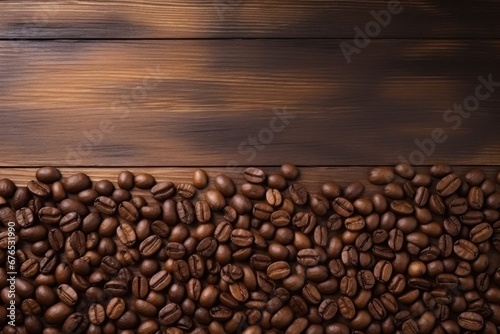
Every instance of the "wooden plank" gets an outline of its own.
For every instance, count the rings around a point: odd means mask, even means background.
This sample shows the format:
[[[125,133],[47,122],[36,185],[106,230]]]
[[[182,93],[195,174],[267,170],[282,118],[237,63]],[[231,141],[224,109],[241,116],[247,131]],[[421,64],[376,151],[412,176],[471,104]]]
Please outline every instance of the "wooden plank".
[[[445,114],[447,110],[474,95],[482,77],[500,81],[500,63],[491,55],[500,54],[499,41],[406,41],[382,40],[374,41],[348,64],[338,46],[341,40],[236,40],[180,41],[87,41],[0,42],[0,166],[78,165],[99,166],[175,166],[278,165],[285,161],[292,161],[299,165],[370,165],[393,164],[404,158],[416,163],[430,164],[437,161],[446,161],[456,164],[500,164],[499,112],[500,93],[497,86],[479,90],[481,94],[490,94],[471,115]],[[435,129],[441,129],[448,140],[420,149],[414,141],[429,142]]]
[[[0,15],[0,38],[28,38],[33,39],[74,38],[244,38],[353,38],[356,33],[354,27],[364,28],[368,22],[375,21],[371,11],[379,12],[393,6],[402,10],[394,10],[390,21],[374,38],[500,38],[500,28],[497,22],[500,15],[500,3],[495,0],[465,1],[446,1],[432,2],[427,0],[401,1],[399,7],[393,1],[341,0],[292,0],[264,1],[251,0],[153,1],[134,0],[126,2],[115,0],[98,1],[94,0],[79,1],[75,0],[6,0],[2,0]]]

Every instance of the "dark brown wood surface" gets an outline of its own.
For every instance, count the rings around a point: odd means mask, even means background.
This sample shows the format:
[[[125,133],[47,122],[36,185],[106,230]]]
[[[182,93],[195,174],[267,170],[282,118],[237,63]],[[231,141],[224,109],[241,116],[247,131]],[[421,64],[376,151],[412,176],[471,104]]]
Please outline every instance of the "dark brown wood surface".
[[[91,0],[87,1],[71,0],[28,1],[10,0],[0,2],[0,38],[26,38],[30,39],[77,38],[222,38],[354,38],[356,26],[363,27],[373,19],[371,11],[387,10],[389,5],[396,1],[298,0],[260,1],[256,0],[148,1]],[[500,27],[497,20],[500,15],[500,2],[493,0],[469,1],[456,1],[406,0],[400,2],[402,10],[399,14],[392,15],[390,23],[378,34],[378,38],[500,38]]]
[[[37,166],[51,164],[61,166],[177,166],[278,165],[285,161],[307,166],[395,164],[401,157],[426,164],[442,161],[458,164],[500,164],[500,141],[498,136],[500,87],[492,87],[493,92],[471,114],[444,120],[445,111],[475,94],[479,76],[500,82],[500,64],[495,56],[500,52],[499,41],[449,40],[375,40],[348,64],[339,49],[340,40],[317,40],[211,40],[137,41],[29,41],[0,43],[0,150],[2,166]],[[429,141],[435,128],[442,129],[447,140],[435,145],[434,153],[426,152],[422,159],[413,152],[420,149],[414,140]],[[286,114],[289,118],[276,119],[276,114]],[[483,87],[480,94],[489,93]]]

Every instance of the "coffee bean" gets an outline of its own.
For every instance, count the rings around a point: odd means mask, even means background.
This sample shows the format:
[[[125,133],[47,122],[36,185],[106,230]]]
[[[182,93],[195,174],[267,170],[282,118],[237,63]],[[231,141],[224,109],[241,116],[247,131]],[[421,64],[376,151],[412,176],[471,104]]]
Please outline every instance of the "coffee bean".
[[[37,180],[46,184],[50,184],[60,180],[62,177],[60,172],[57,168],[49,166],[50,167],[42,167],[37,170],[36,174],[36,178]]]
[[[264,198],[265,196],[266,190],[263,186],[255,184],[246,183],[242,185],[240,189],[243,195],[253,200],[259,200]]]
[[[478,224],[482,222],[484,218],[484,214],[480,211],[467,211],[467,212],[460,216],[459,218],[462,224],[470,226],[473,226]]]
[[[266,203],[259,202],[254,205],[253,210],[253,215],[257,218],[263,220],[269,220],[274,210],[271,206]]]
[[[248,168],[244,170],[244,177],[248,182],[256,184],[260,184],[264,182],[265,180],[265,172],[257,168],[251,167]]]
[[[156,183],[156,181],[154,177],[150,174],[146,173],[140,173],[134,176],[134,184],[137,188],[142,189],[149,189],[153,187]]]
[[[162,246],[162,242],[160,238],[156,235],[152,235],[147,238],[141,242],[139,246],[139,250],[143,256],[151,256],[158,252]]]
[[[461,181],[457,174],[448,174],[439,181],[436,185],[436,190],[439,195],[445,197],[450,195],[456,191],[460,186],[461,185]]]
[[[485,241],[489,239],[493,234],[493,229],[491,225],[485,222],[486,223],[481,223],[475,226],[470,230],[469,234],[469,238],[472,242],[477,244]]]
[[[347,266],[357,266],[357,265],[359,261],[359,255],[356,249],[352,246],[348,245],[343,248],[341,255],[342,263]]]
[[[92,187],[92,183],[90,179],[86,174],[82,173],[78,173],[71,176],[64,180],[63,181],[64,186],[65,190],[69,193],[75,194],[81,191]]]
[[[356,294],[357,290],[357,282],[355,277],[347,275],[342,278],[340,284],[340,289],[341,293],[350,297],[352,297]]]
[[[345,187],[343,194],[345,198],[351,201],[355,200],[357,198],[362,194],[364,190],[364,186],[362,183],[358,182],[352,182]]]
[[[225,200],[223,196],[219,191],[214,189],[211,189],[207,191],[205,195],[205,199],[208,204],[213,211],[218,211],[222,210],[225,206],[226,204]]]
[[[375,278],[373,274],[370,270],[360,270],[357,275],[357,280],[360,287],[364,289],[371,289],[375,284],[376,283]]]
[[[365,220],[362,216],[358,215],[354,216],[353,216],[346,218],[344,224],[346,229],[352,231],[358,231],[362,230],[365,226]]]
[[[235,245],[241,247],[246,247],[250,246],[253,242],[254,238],[251,232],[246,230],[240,229],[234,229],[231,234],[231,242]]]
[[[31,194],[40,198],[45,198],[49,196],[51,192],[51,188],[47,185],[39,181],[31,181],[27,184],[27,188]]]
[[[312,232],[316,226],[317,222],[316,216],[308,212],[298,212],[293,218],[293,225],[301,230],[303,233],[308,234]]]
[[[111,199],[111,198],[104,196],[100,196],[99,198],[98,196],[94,202],[94,206],[99,212],[103,214],[110,215],[114,214],[117,208],[116,202]]]
[[[350,201],[342,197],[337,197],[333,202],[332,207],[335,212],[339,215],[343,217],[349,217],[353,214],[354,210],[354,207]]]
[[[194,223],[195,217],[195,210],[193,205],[190,201],[185,199],[176,203],[177,214],[181,222],[185,224],[190,224]]]
[[[272,263],[268,266],[267,270],[267,274],[271,279],[276,280],[282,279],[286,277],[290,274],[290,267],[288,263],[284,261],[280,261]]]
[[[293,180],[297,179],[299,175],[299,171],[297,167],[295,165],[288,163],[281,165],[280,171],[284,178],[288,180]]]
[[[57,289],[57,294],[60,300],[64,303],[69,306],[74,306],[78,301],[78,296],[76,291],[70,286],[66,284],[61,284]]]
[[[196,188],[191,184],[186,183],[182,183],[177,185],[177,193],[182,197],[186,199],[189,199],[193,197],[196,193]]]
[[[477,187],[472,187],[469,191],[467,198],[467,201],[471,209],[476,210],[481,210],[483,206],[484,202],[484,195],[482,189],[476,186]]]
[[[167,288],[170,284],[172,280],[172,279],[171,275],[167,272],[168,271],[162,270],[153,275],[150,279],[149,284],[152,290],[155,291],[161,291]]]
[[[478,331],[483,328],[484,324],[484,320],[482,316],[480,314],[473,312],[462,312],[458,317],[458,322],[459,326],[467,330],[474,331]]]
[[[104,307],[100,304],[96,303],[94,303],[89,306],[88,311],[88,318],[90,322],[91,323],[95,325],[99,325],[103,324],[106,319],[106,315]]]
[[[215,238],[211,237],[206,237],[197,245],[196,250],[199,254],[206,258],[210,257],[216,251],[218,244]],[[244,231],[247,232],[249,231]]]
[[[391,209],[396,213],[402,215],[409,215],[413,213],[414,209],[413,205],[410,202],[401,200],[395,200],[391,202]]]
[[[381,300],[377,298],[374,298],[373,300],[369,302],[368,306],[368,310],[371,316],[376,320],[384,320],[387,315],[385,307]]]
[[[455,243],[453,247],[453,250],[456,255],[465,260],[470,261],[475,259],[478,255],[478,249],[476,245],[469,241],[464,239],[460,239],[455,242]]]
[[[349,297],[343,296],[338,299],[337,304],[338,304],[338,308],[341,314],[345,319],[350,320],[354,318],[356,314],[356,310],[354,305],[352,301]]]
[[[117,181],[118,184],[120,188],[127,190],[131,190],[134,186],[134,174],[129,171],[121,171],[119,175]]]
[[[229,285],[229,291],[231,295],[236,301],[241,303],[242,302],[246,301],[249,297],[249,292],[247,288],[243,282],[239,281]]]
[[[290,186],[288,190],[291,198],[293,202],[297,205],[304,205],[307,201],[308,197],[308,193],[305,187],[299,183],[295,183]]]
[[[391,182],[394,178],[394,173],[392,169],[393,168],[385,167],[378,167],[373,169],[369,172],[368,179],[372,184],[380,185],[384,185]]]

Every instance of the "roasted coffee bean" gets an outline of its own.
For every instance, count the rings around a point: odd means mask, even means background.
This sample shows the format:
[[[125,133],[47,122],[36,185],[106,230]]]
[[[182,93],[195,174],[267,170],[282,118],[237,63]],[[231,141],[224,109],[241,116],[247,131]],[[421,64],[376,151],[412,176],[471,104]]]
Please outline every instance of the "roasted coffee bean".
[[[267,268],[272,262],[271,258],[268,255],[264,254],[255,254],[251,256],[250,260],[250,264],[252,268],[259,271],[266,270],[267,270]]]
[[[336,315],[338,310],[338,306],[336,302],[332,299],[324,299],[320,305],[318,309],[318,311],[321,317],[325,320],[331,320]]]
[[[341,293],[350,297],[353,297],[356,293],[358,289],[357,288],[357,284],[356,277],[347,275],[342,278],[340,282],[340,289]]]
[[[266,189],[263,186],[249,183],[245,183],[240,188],[243,195],[250,199],[255,200],[259,200],[265,198]]]
[[[267,274],[271,279],[276,280],[282,279],[286,277],[290,274],[290,267],[288,263],[284,261],[280,261],[272,263],[268,266],[267,270]]]
[[[343,296],[339,298],[337,302],[339,311],[344,318],[348,320],[350,320],[354,318],[356,314],[356,310],[354,305],[352,301],[349,297]]]
[[[316,216],[308,212],[299,212],[294,215],[292,222],[293,222],[294,227],[295,226],[300,229],[303,233],[308,234],[312,232],[316,226],[317,222]]]
[[[359,197],[363,192],[364,190],[364,186],[362,183],[358,182],[352,182],[345,187],[343,194],[345,198],[351,201],[353,201]]]
[[[40,222],[53,225],[54,224],[58,224],[62,217],[61,211],[59,209],[52,207],[43,207],[38,211],[38,215]]]
[[[469,234],[469,238],[472,242],[477,244],[485,241],[489,239],[493,234],[493,229],[491,225],[485,222],[486,223],[481,223],[475,226],[470,230]]]
[[[377,298],[372,299],[368,304],[368,310],[371,316],[376,320],[383,320],[387,315],[385,307],[381,300]]]
[[[28,278],[37,275],[40,269],[40,265],[38,261],[38,260],[31,258],[23,262],[20,268],[20,272],[23,277],[27,277]]]
[[[365,220],[362,216],[358,215],[357,215],[346,218],[344,224],[346,229],[352,231],[358,231],[362,230],[365,226]]]
[[[349,217],[353,214],[354,210],[354,207],[350,201],[342,197],[337,197],[333,202],[332,207],[335,212],[339,215],[343,217]]]
[[[249,231],[242,229],[234,229],[231,234],[231,242],[235,245],[239,247],[247,247],[251,246],[254,240],[253,234]]]
[[[107,282],[106,282],[104,286],[104,290],[109,294],[115,297],[124,296],[127,294],[128,290],[128,283],[125,281],[121,279],[112,279]]]
[[[295,165],[288,163],[281,165],[280,171],[284,178],[288,180],[294,180],[298,178],[299,174],[299,170]]]
[[[359,255],[356,249],[352,246],[348,245],[343,248],[341,255],[342,263],[347,266],[357,266],[357,265],[359,261]]]
[[[214,184],[217,190],[221,192],[221,194],[225,197],[230,197],[234,195],[236,190],[236,186],[231,178],[224,174],[220,174],[216,176],[214,180]]]
[[[193,205],[191,201],[184,199],[184,200],[177,202],[176,206],[177,212],[177,214],[181,222],[185,224],[190,224],[194,223],[195,217],[195,210]]]
[[[111,215],[115,213],[117,206],[115,202],[111,198],[104,196],[99,196],[101,197],[97,197],[94,203],[95,208],[102,214]]]
[[[393,229],[389,232],[388,236],[388,240],[387,241],[388,245],[392,250],[397,251],[401,250],[403,246],[404,236],[402,231],[397,229]]]
[[[385,283],[389,281],[392,275],[393,268],[391,263],[387,261],[383,260],[380,260],[375,266],[373,270],[373,272],[375,279],[383,283]]]
[[[41,182],[48,184],[50,184],[60,180],[62,177],[60,172],[57,168],[49,166],[47,167],[42,167],[37,170],[36,175],[36,179]]]
[[[170,284],[172,280],[171,276],[167,271],[163,270],[158,272],[151,277],[149,281],[149,284],[151,288],[151,290],[156,291],[161,291],[167,288]]]
[[[264,171],[254,167],[250,167],[244,170],[244,177],[248,182],[256,184],[260,184],[264,182],[265,180],[265,175]]]
[[[279,190],[275,189],[268,189],[266,193],[266,200],[268,204],[274,207],[277,207],[281,205],[283,199],[281,194]]]
[[[291,198],[293,202],[297,205],[304,205],[307,201],[308,197],[308,193],[305,187],[299,183],[295,183],[290,186],[288,190]]]
[[[78,301],[78,296],[76,291],[70,286],[66,284],[61,284],[57,289],[57,294],[60,300],[64,303],[69,306],[74,306]]]
[[[242,302],[246,301],[249,297],[249,292],[247,288],[243,282],[239,281],[229,285],[229,291],[231,295],[236,301],[241,303]]]
[[[320,257],[318,251],[314,249],[310,248],[306,249],[304,249],[300,250],[297,254],[297,262],[302,265],[306,267],[310,267],[315,266],[319,263]]]
[[[360,270],[357,275],[357,280],[360,287],[364,289],[371,289],[375,284],[376,283],[375,278],[372,272],[368,270]]]
[[[142,189],[149,189],[153,187],[155,185],[156,181],[154,177],[150,174],[146,173],[140,173],[134,176],[134,184],[137,188]]]
[[[265,203],[259,202],[254,205],[253,210],[253,216],[261,220],[269,220],[274,210],[271,206]]]
[[[186,199],[189,199],[193,197],[196,193],[196,188],[191,184],[186,183],[182,183],[177,185],[177,193],[182,197]]]
[[[204,189],[208,184],[209,179],[207,173],[202,169],[196,169],[193,173],[193,185],[198,189]]]
[[[224,208],[226,204],[225,199],[221,193],[217,190],[213,189],[211,189],[207,191],[205,195],[205,199],[208,204],[213,211],[220,211]]]
[[[391,167],[378,167],[373,169],[369,172],[368,179],[372,184],[380,185],[384,185],[391,182],[394,178],[394,173]]]
[[[18,224],[23,228],[27,228],[32,226],[35,222],[34,216],[32,210],[26,207],[24,207],[16,211],[16,219]]]
[[[458,323],[461,328],[472,331],[478,331],[482,329],[484,325],[484,321],[483,317],[479,314],[474,312],[462,312],[458,317]]]
[[[210,257],[216,250],[218,245],[216,239],[212,237],[206,237],[197,245],[196,250],[199,254],[206,258]],[[250,233],[250,235],[252,234],[248,231],[244,231]]]
[[[320,216],[323,216],[327,214],[328,210],[330,207],[328,200],[325,196],[317,194],[310,194],[310,198],[309,201],[311,209],[314,213]]]
[[[459,218],[463,225],[473,226],[476,225],[482,222],[484,217],[484,214],[480,211],[467,211],[467,212],[460,216]]]
[[[50,273],[54,270],[58,263],[58,256],[55,250],[51,249],[46,252],[44,257],[40,262],[40,273],[46,275]]]
[[[76,194],[81,191],[92,187],[92,183],[90,179],[86,174],[82,173],[78,173],[71,176],[64,180],[63,181],[64,186],[66,191],[73,194]]]
[[[103,324],[106,318],[106,315],[104,307],[100,304],[96,303],[94,303],[89,306],[88,311],[88,318],[91,324],[99,325]]]
[[[468,261],[474,260],[478,255],[478,249],[476,245],[469,241],[464,239],[460,239],[455,242],[455,243],[453,247],[453,250],[456,255],[461,258]]]

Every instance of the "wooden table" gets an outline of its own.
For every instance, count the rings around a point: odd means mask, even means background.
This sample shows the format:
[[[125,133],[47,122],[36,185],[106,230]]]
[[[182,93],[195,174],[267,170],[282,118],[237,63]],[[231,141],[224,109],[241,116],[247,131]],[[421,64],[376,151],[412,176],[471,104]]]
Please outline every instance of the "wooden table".
[[[303,167],[304,182],[310,189],[317,190],[322,180],[334,179],[343,184],[365,178],[371,165],[392,165],[406,159],[419,166],[447,161],[463,171],[470,165],[483,166],[491,177],[500,167],[500,63],[498,59],[500,52],[500,2],[493,0],[468,2],[417,0],[398,3],[391,1],[288,0],[272,1],[214,0],[207,1],[25,0],[2,0],[0,6],[0,176],[11,178],[21,185],[32,179],[37,166],[52,165],[62,167],[65,174],[84,170],[94,179],[115,178],[120,170],[148,170],[160,179],[188,180],[194,166],[206,166],[211,174],[228,171],[237,178],[239,167],[253,165],[274,169],[284,162],[292,162]]]

